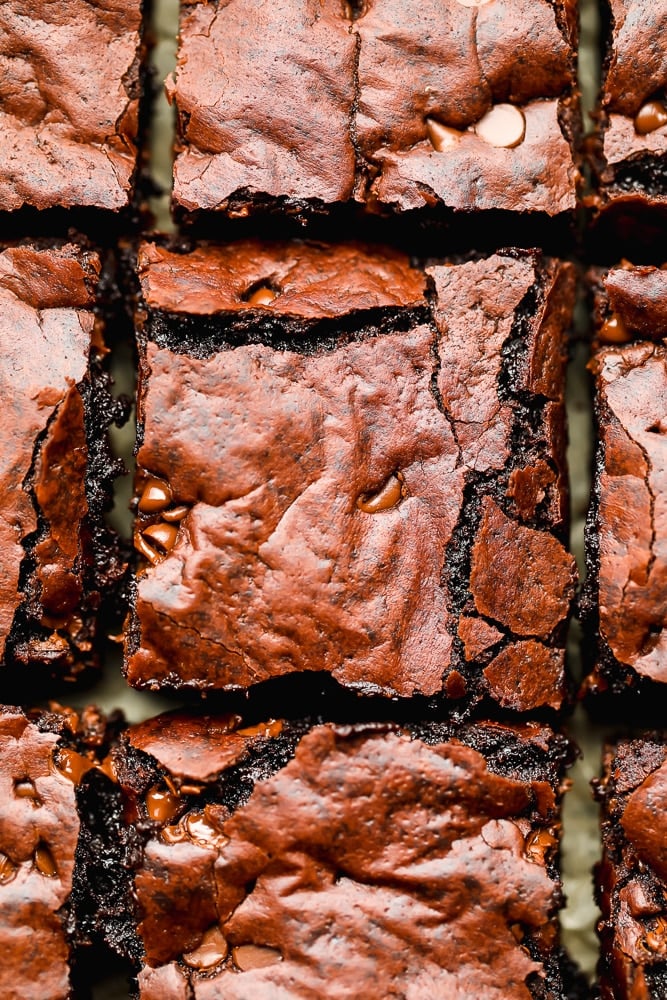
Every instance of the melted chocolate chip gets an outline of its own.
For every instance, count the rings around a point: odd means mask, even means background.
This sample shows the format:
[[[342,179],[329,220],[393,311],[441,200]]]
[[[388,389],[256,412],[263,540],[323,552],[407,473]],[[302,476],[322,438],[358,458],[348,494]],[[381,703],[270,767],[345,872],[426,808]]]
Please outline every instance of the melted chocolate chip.
[[[148,514],[157,513],[165,509],[172,501],[172,493],[171,489],[167,483],[156,478],[150,478],[146,483],[144,487],[138,505],[139,512]]]
[[[177,813],[181,804],[181,797],[167,790],[161,789],[156,786],[150,789],[146,795],[145,803],[147,812],[150,819],[156,822],[164,823],[173,818]]]
[[[265,307],[271,304],[277,298],[279,293],[267,285],[262,285],[255,289],[246,300],[249,305],[256,307]]]
[[[83,755],[67,747],[61,747],[57,753],[55,764],[57,768],[63,775],[71,780],[74,784],[78,784],[86,773],[95,766],[93,762]]]
[[[53,855],[47,845],[40,841],[34,853],[34,862],[35,866],[42,875],[50,878],[57,877],[58,873],[55,861]]]
[[[160,555],[166,555],[175,545],[178,535],[178,528],[173,525],[166,522],[159,522],[142,529],[141,534],[142,538],[151,546],[155,547]]]
[[[605,321],[599,332],[600,340],[606,343],[626,343],[632,339],[623,321],[619,315],[613,315]]]
[[[162,512],[163,519],[168,522],[180,522],[185,517],[188,512],[189,508],[187,505],[179,505]]]
[[[8,856],[1,852],[0,853],[0,885],[5,884],[13,880],[18,870],[18,866],[12,862]]]
[[[188,966],[201,970],[208,970],[221,963],[228,955],[228,944],[217,925],[213,925],[204,935],[200,944],[195,950],[183,955],[183,960]]]
[[[356,502],[357,508],[365,513],[373,514],[396,507],[403,496],[403,487],[404,479],[400,472],[391,475],[381,487],[376,492],[360,494]]]
[[[28,798],[32,800],[38,800],[38,795],[35,786],[31,779],[27,778],[14,781],[14,794],[20,798]]]
[[[438,152],[442,152],[451,149],[457,145],[461,137],[461,133],[454,129],[446,126],[436,120],[431,118],[426,118],[426,123],[429,139],[434,149]]]
[[[667,107],[662,101],[649,101],[643,105],[635,118],[634,123],[636,132],[641,135],[649,134],[667,124]]]
[[[233,958],[236,965],[241,971],[248,971],[273,965],[283,960],[280,952],[270,947],[249,944],[235,947],[232,952]]]

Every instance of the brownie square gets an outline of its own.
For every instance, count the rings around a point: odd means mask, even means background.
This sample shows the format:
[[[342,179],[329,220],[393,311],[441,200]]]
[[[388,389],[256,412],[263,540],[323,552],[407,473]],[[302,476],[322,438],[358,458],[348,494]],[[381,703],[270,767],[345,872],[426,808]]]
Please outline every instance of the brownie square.
[[[215,6],[201,0],[183,0],[177,71],[167,90],[177,109],[178,141],[174,172],[174,205],[181,216],[192,217],[201,211],[243,216],[260,209],[275,208],[298,214],[351,202],[390,212],[438,206],[462,212],[490,209],[558,216],[573,211],[578,174],[573,151],[579,130],[576,85],[577,11],[572,0],[479,3],[455,0],[371,0],[348,3],[326,0],[314,6],[302,0],[236,0]]]
[[[562,903],[558,870],[559,805],[568,742],[534,722],[518,729],[491,723],[462,727],[432,723],[407,727],[270,722],[245,727],[238,717],[178,713],[155,718],[128,729],[113,756],[125,822],[136,835],[126,861],[130,875],[126,916],[137,937],[131,947],[141,1000],[319,996],[384,998],[390,996],[564,997],[556,911]]]
[[[597,797],[602,803],[601,823],[603,844],[603,859],[596,872],[596,891],[603,915],[599,927],[602,952],[599,967],[600,993],[602,1000],[637,997],[656,1000],[667,995],[667,830],[665,818],[667,806],[667,746],[664,735],[650,734],[641,738],[623,739],[606,747],[602,780],[596,784]]]
[[[5,427],[0,439],[0,662],[7,667],[41,664],[54,674],[72,679],[93,657],[95,615],[102,604],[102,593],[120,572],[113,537],[103,521],[104,511],[110,506],[112,481],[122,469],[109,453],[105,428],[119,412],[111,398],[105,364],[102,317],[94,312],[103,297],[99,291],[101,264],[98,254],[70,244],[49,246],[21,245],[0,251],[0,382],[5,410]]]
[[[82,828],[77,801],[77,789],[86,774],[100,764],[108,747],[109,729],[103,716],[95,709],[86,709],[80,716],[68,709],[26,714],[19,708],[1,706],[0,719],[0,948],[3,958],[0,968],[0,989],[4,997],[67,1000],[73,995],[72,971],[73,949],[81,938],[73,920],[73,898],[77,890],[76,857]]]
[[[591,682],[592,690],[627,693],[628,687],[644,690],[648,682],[667,683],[667,634],[665,630],[667,607],[667,452],[665,446],[667,387],[667,356],[663,340],[667,334],[667,271],[652,267],[627,266],[593,274],[598,347],[591,363],[595,384],[598,443],[593,493],[587,532],[588,578],[584,610],[594,640],[597,663]]]
[[[14,211],[26,205],[36,209],[91,207],[119,211],[132,202],[137,167],[140,73],[142,58],[142,0],[115,0],[114,4],[95,0],[69,0],[57,3],[46,0],[5,0],[0,7],[0,134],[0,211]]]
[[[664,40],[667,32],[667,10],[663,3],[652,3],[647,0],[607,0],[603,6],[607,29],[606,53],[600,99],[601,106],[600,129],[595,164],[598,175],[600,202],[603,207],[613,205],[630,219],[645,205],[667,207],[667,58]]]
[[[517,251],[472,261],[415,267],[394,251],[359,246],[245,241],[224,246],[201,245],[187,254],[149,243],[140,248],[139,269],[142,295],[137,314],[140,362],[136,545],[140,558],[126,634],[126,676],[137,687],[241,688],[284,675],[322,671],[344,686],[370,695],[441,695],[471,704],[488,695],[506,708],[560,707],[564,693],[563,641],[574,584],[574,562],[566,550],[566,486],[563,396],[565,340],[574,294],[572,267]]]

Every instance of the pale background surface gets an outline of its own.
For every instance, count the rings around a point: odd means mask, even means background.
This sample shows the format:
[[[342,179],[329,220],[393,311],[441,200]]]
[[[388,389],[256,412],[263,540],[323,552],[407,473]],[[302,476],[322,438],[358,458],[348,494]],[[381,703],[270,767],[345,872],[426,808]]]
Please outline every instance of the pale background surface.
[[[600,851],[597,809],[590,795],[589,782],[598,772],[603,731],[589,722],[580,710],[569,728],[584,754],[569,773],[574,785],[565,799],[563,855],[565,889],[569,902],[562,916],[563,938],[565,945],[589,976],[593,976],[597,955],[595,928],[598,912],[593,899],[591,871]],[[586,351],[579,347],[570,369],[569,384],[570,467],[572,484],[573,547],[583,571],[583,523],[588,500],[591,438],[591,411],[585,372]],[[107,708],[122,707],[130,721],[137,721],[173,706],[174,702],[152,694],[141,694],[128,688],[121,676],[118,663],[108,663],[104,679],[85,697]],[[158,85],[174,67],[179,0],[155,0],[154,18],[156,42],[152,57]],[[598,80],[597,30],[597,8],[594,0],[582,0],[580,74],[585,106],[592,107]],[[170,184],[173,125],[172,112],[163,95],[156,102],[151,144],[151,168],[154,179],[167,193]],[[131,491],[131,479],[129,475],[119,485],[114,520],[118,527],[128,532],[130,522],[127,508]],[[115,977],[99,984],[94,993],[95,1000],[125,1000],[129,994],[124,978]],[[119,391],[132,392],[132,376],[128,358],[120,356],[116,359],[115,375]],[[121,431],[114,430],[114,445],[127,461],[132,449],[133,429],[129,426]],[[152,202],[160,230],[169,230],[168,193]],[[574,671],[580,670],[575,636],[572,644]],[[578,324],[580,334],[586,330],[586,315],[581,309]]]

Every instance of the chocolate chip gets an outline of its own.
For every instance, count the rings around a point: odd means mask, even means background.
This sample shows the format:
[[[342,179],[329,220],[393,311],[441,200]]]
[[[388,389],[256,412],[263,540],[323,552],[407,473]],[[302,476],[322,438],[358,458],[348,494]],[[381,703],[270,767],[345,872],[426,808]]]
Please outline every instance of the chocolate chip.
[[[63,775],[71,780],[74,784],[78,784],[83,776],[96,765],[88,758],[69,748],[63,747],[58,750],[55,760],[55,764],[57,768]]]
[[[257,307],[265,307],[271,304],[277,298],[279,293],[267,285],[261,285],[253,291],[246,300],[249,305]]]
[[[34,851],[34,861],[35,867],[39,870],[41,874],[47,877],[56,877],[58,873],[55,861],[51,852],[47,845],[41,842]]]
[[[626,327],[623,321],[619,315],[613,314],[602,326],[599,332],[599,336],[600,340],[606,343],[625,343],[631,340],[631,336]]]
[[[224,960],[228,953],[228,945],[218,926],[214,925],[206,931],[198,948],[188,953],[183,955],[183,961],[192,968],[203,970],[212,968]]]
[[[634,122],[636,132],[641,135],[649,134],[667,124],[667,107],[662,101],[649,101],[642,106],[637,115]]]
[[[241,971],[248,971],[266,967],[282,961],[282,955],[278,950],[268,947],[249,944],[235,947],[232,952],[233,958],[236,965]]]
[[[172,493],[171,489],[167,483],[156,478],[150,478],[145,484],[138,505],[139,511],[143,513],[156,513],[161,511],[168,507],[172,500]]]
[[[141,535],[150,544],[156,546],[159,552],[166,555],[175,545],[178,535],[178,530],[173,524],[169,524],[165,522],[161,522],[156,524],[150,525],[141,531]]]
[[[391,475],[377,492],[360,494],[356,502],[357,508],[365,513],[374,514],[395,507],[403,497],[403,487],[404,479],[400,472]]]
[[[474,131],[479,137],[492,146],[500,148],[513,148],[520,144],[525,136],[525,119],[521,110],[512,104],[497,104],[488,111],[477,123],[474,127]]]
[[[180,797],[172,792],[155,786],[147,792],[145,800],[146,809],[150,819],[156,822],[165,823],[173,818],[177,813],[180,807],[182,801]]]
[[[427,128],[429,139],[434,149],[438,152],[443,152],[456,146],[461,139],[461,133],[454,129],[446,126],[432,118],[426,118],[425,123]]]
[[[0,851],[0,884],[5,884],[11,881],[15,877],[19,867],[6,855]]]
[[[163,519],[168,522],[180,522],[185,517],[189,510],[188,505],[179,505],[162,512]]]
[[[32,800],[38,799],[38,795],[34,784],[31,779],[26,777],[26,778],[18,780],[14,782],[14,794],[20,798],[28,798]]]
[[[221,847],[228,843],[229,839],[215,827],[210,823],[202,812],[193,812],[185,820],[185,826],[191,840],[201,846],[212,846]]]

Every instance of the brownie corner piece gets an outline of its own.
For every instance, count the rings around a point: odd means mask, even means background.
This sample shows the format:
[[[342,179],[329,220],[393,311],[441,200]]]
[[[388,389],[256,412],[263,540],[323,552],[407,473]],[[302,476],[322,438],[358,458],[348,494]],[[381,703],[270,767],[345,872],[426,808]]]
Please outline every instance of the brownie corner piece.
[[[0,949],[4,958],[0,966],[0,989],[3,996],[55,1000],[69,1000],[73,995],[77,946],[85,942],[74,916],[74,900],[77,890],[77,857],[83,823],[78,802],[78,786],[92,770],[100,766],[112,740],[114,727],[97,709],[89,708],[79,713],[54,705],[50,711],[25,712],[19,708],[0,705]]]
[[[596,664],[591,689],[627,697],[631,689],[659,694],[667,681],[667,647],[665,643],[665,601],[667,594],[667,564],[662,547],[667,526],[665,469],[667,461],[665,448],[667,388],[667,357],[664,341],[667,331],[667,269],[627,265],[598,271],[593,276],[596,345],[591,363],[594,380],[598,440],[595,475],[587,529],[587,554],[588,572],[584,605],[587,627],[595,645]]]
[[[191,221],[203,213],[220,212],[239,217],[273,208],[285,213],[326,212],[347,202],[389,214],[424,209],[466,214],[489,210],[566,217],[573,215],[579,178],[579,112],[576,82],[576,16],[570,0],[535,0],[520,5],[503,0],[488,4],[407,0],[323,1],[314,14],[304,0],[234,0],[223,5],[182,2],[178,66],[168,91],[177,111],[178,138],[174,171],[174,208]]]
[[[562,901],[558,869],[559,813],[567,742],[542,726],[416,724],[410,727],[269,722],[246,726],[237,718],[179,712],[129,727],[113,757],[125,804],[124,817],[138,834],[134,852],[126,858],[132,877],[128,915],[137,929],[134,962],[140,1000],[166,1000],[314,995],[349,997],[354,991],[374,1000],[394,995],[564,998],[557,914]]]
[[[646,0],[607,0],[602,8],[606,35],[606,52],[600,98],[601,112],[593,162],[597,176],[600,204],[603,209],[612,208],[627,225],[643,210],[642,222],[650,226],[652,214],[660,213],[663,227],[667,212],[667,66],[661,41],[667,29],[667,16],[663,4],[652,4]]]
[[[110,394],[103,337],[102,302],[99,255],[74,244],[45,243],[12,245],[0,251],[0,380],[8,420],[0,440],[1,510],[0,661],[11,670],[21,688],[28,675],[24,668],[40,666],[53,676],[73,678],[95,659],[96,618],[108,590],[119,576],[121,565],[114,537],[104,523],[104,511],[110,506],[112,482],[121,470],[109,451],[105,429],[117,414]]]
[[[511,710],[559,709],[564,697],[564,634],[573,594],[575,565],[567,550],[564,391],[565,348],[574,292],[572,267],[520,251],[417,268],[396,251],[353,244],[263,243],[250,241],[222,246],[202,244],[185,254],[150,244],[140,251],[141,304],[137,316],[140,358],[136,547],[140,553],[126,638],[126,677],[138,687],[247,688],[269,679],[318,671],[363,694],[442,696],[470,705],[487,696]]]
[[[667,867],[665,863],[667,839],[667,742],[663,733],[649,733],[639,737],[621,739],[606,746],[601,780],[596,783],[596,794],[602,805],[601,819],[603,858],[596,872],[596,892],[603,915],[599,927],[601,955],[598,971],[601,998],[607,1000],[639,996],[651,1000],[663,997],[667,988]]]
[[[97,0],[70,0],[54,4],[47,0],[33,0],[28,6],[20,0],[7,0],[0,9],[0,127],[3,139],[0,149],[0,212],[14,213],[23,208],[36,210],[96,208],[116,212],[132,205],[138,167],[139,113],[143,55],[143,0],[119,0],[111,5]]]

